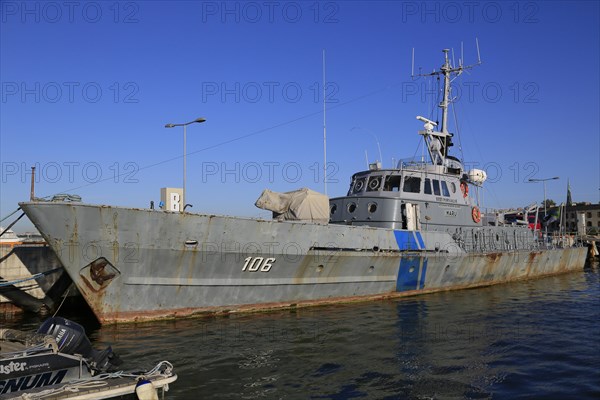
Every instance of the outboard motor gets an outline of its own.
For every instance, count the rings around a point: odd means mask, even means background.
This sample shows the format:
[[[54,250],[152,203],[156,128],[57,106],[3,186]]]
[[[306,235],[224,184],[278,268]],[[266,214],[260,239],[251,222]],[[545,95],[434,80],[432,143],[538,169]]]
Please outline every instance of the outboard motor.
[[[73,355],[78,354],[82,355],[93,369],[100,372],[109,372],[116,371],[118,366],[123,363],[118,356],[114,354],[110,346],[103,351],[98,351],[94,349],[86,335],[83,327],[77,323],[61,317],[52,317],[43,322],[37,332],[44,334],[54,336],[60,352]]]

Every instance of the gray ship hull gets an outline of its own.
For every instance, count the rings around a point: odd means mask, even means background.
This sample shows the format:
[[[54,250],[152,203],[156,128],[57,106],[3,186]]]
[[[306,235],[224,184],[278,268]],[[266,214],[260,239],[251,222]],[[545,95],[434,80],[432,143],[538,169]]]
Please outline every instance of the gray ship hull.
[[[584,247],[534,246],[528,238],[532,233],[525,228],[495,227],[457,228],[456,232],[412,231],[362,226],[271,221],[230,217],[92,205],[64,202],[21,202],[21,207],[52,247],[67,271],[101,323],[127,322],[188,316],[200,313],[224,313],[310,305],[410,295],[483,286],[583,269],[587,252]]]

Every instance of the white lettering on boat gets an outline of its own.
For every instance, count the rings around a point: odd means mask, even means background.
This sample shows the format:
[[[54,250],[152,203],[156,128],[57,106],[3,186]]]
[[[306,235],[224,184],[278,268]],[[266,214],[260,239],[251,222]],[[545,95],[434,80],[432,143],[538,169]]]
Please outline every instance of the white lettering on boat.
[[[26,362],[11,362],[5,365],[0,365],[0,374],[9,374],[15,371],[24,371],[27,364]]]
[[[243,266],[242,271],[255,272],[260,270],[260,272],[269,272],[273,264],[277,260],[274,258],[254,257],[247,257]]]

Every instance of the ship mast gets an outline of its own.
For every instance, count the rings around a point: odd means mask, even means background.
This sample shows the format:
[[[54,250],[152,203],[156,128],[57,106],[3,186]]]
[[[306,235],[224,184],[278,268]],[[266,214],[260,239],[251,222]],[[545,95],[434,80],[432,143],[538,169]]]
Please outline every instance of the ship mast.
[[[439,106],[442,110],[442,114],[441,133],[448,133],[447,124],[448,109],[450,92],[450,73],[455,71],[459,74],[463,71],[456,69],[454,70],[451,68],[448,56],[449,49],[443,49],[445,60],[444,65],[440,69],[440,73],[444,75],[444,88],[443,99]]]
[[[448,49],[443,49],[444,57],[444,63],[438,71],[434,71],[429,74],[419,75],[420,76],[428,76],[443,75],[444,79],[443,99],[439,106],[442,110],[442,119],[440,132],[448,134],[448,109],[451,102],[450,97],[452,75],[453,73],[457,77],[462,74],[465,70],[470,69],[482,63],[480,60],[475,64],[464,66],[462,64],[462,59],[459,59],[459,65],[456,67],[452,67],[448,54],[450,50]]]
[[[475,64],[464,66],[462,53],[459,61],[458,66],[454,67],[451,63],[448,54],[450,49],[443,49],[444,57],[444,63],[439,70],[435,70],[427,74],[417,74],[412,76],[438,76],[443,75],[444,79],[443,94],[443,99],[438,105],[442,110],[442,119],[440,129],[437,133],[431,130],[429,132],[423,131],[424,136],[431,142],[432,136],[436,136],[442,142],[441,149],[435,149],[430,145],[428,149],[432,157],[433,162],[443,164],[445,159],[448,154],[448,145],[451,144],[450,137],[453,136],[448,130],[448,109],[451,102],[450,94],[451,90],[451,84],[452,80],[461,75],[463,71],[470,69],[481,64],[478,41],[476,41],[478,60]],[[413,50],[413,72],[414,70],[414,48]],[[424,121],[428,121],[422,117],[416,117]],[[432,120],[433,126],[437,125]],[[434,151],[438,155],[432,154]],[[461,54],[462,52],[462,44],[461,46]],[[454,74],[454,78],[451,76]]]

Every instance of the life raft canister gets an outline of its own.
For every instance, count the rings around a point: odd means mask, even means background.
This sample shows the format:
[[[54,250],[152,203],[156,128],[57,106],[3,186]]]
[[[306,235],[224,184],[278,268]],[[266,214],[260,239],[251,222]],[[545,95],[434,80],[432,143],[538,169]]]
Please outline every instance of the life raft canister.
[[[461,182],[460,185],[461,192],[463,193],[463,197],[466,198],[468,195],[469,189],[467,184],[465,183],[467,182]]]
[[[481,220],[481,215],[480,211],[477,206],[474,206],[472,209],[472,218],[475,223],[479,223]]]

